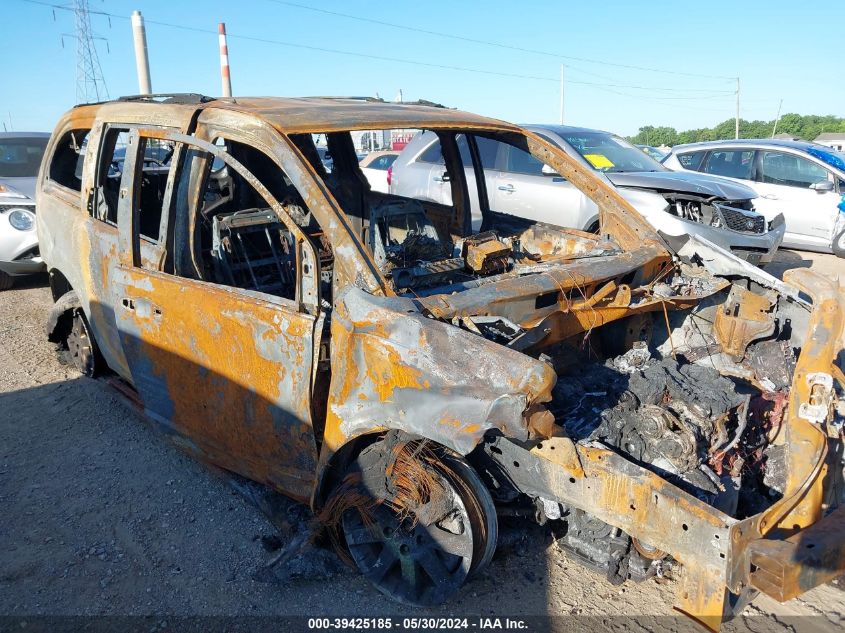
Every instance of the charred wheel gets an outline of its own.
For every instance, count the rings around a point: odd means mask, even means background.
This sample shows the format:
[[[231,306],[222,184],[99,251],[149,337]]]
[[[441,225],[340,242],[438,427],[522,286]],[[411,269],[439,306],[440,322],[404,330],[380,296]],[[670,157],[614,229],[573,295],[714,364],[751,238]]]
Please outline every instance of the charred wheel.
[[[416,606],[428,606],[442,603],[458,590],[470,574],[478,571],[488,564],[495,549],[497,534],[495,510],[489,494],[473,470],[463,460],[423,440],[402,441],[397,434],[390,433],[384,440],[369,447],[360,454],[347,481],[355,481],[355,486],[342,493],[346,499],[340,520],[346,547],[352,559],[363,575],[383,593],[397,601]]]
[[[71,325],[66,341],[70,363],[82,374],[89,377],[94,377],[98,371],[97,352],[87,321],[81,309],[76,309],[73,313]]]

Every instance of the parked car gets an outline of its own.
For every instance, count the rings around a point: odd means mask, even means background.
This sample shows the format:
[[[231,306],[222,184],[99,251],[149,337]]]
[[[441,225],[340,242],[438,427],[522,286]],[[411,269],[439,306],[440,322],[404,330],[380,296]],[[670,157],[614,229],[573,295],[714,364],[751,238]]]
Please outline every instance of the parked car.
[[[388,193],[389,179],[388,171],[399,154],[399,151],[392,151],[385,150],[371,152],[360,160],[360,166],[369,183],[372,190],[384,193]]]
[[[783,243],[787,247],[832,253],[845,258],[845,216],[839,208],[845,197],[845,153],[811,142],[773,139],[740,139],[681,145],[675,147],[662,164],[674,170],[699,172],[717,175],[752,187],[760,197],[755,200],[755,208],[770,219],[782,213],[787,227]]]
[[[672,172],[620,137],[607,132],[576,127],[527,125],[526,127],[562,148],[582,166],[608,182],[649,221],[677,252],[692,235],[699,235],[756,265],[770,262],[782,240],[784,230],[782,217],[768,221],[754,210],[755,192],[748,187],[710,176]],[[598,205],[575,186],[526,152],[505,143],[481,138],[478,144],[485,175],[487,194],[492,208],[502,212],[593,232],[598,231]],[[392,167],[390,192],[399,195],[425,195],[434,202],[446,203],[451,195],[449,183],[443,180],[442,156],[437,135],[431,131],[417,136],[403,151]],[[460,146],[464,159],[467,180],[474,184],[474,176],[466,147]],[[480,227],[481,213],[474,211],[473,224]],[[473,210],[479,207],[474,199]]]
[[[331,154],[328,148],[324,146],[317,145],[316,150],[319,156],[324,168],[327,173],[331,173],[333,163],[332,159]]]
[[[655,147],[649,145],[637,144],[635,146],[652,158],[658,162],[663,160],[667,155],[667,153],[662,151]]]
[[[380,591],[407,604],[430,605],[444,601],[490,562],[498,540],[497,506],[507,515],[559,523],[560,545],[616,583],[646,579],[682,564],[677,608],[715,629],[759,590],[783,601],[843,573],[842,422],[835,409],[842,378],[833,363],[842,350],[845,293],[835,281],[801,268],[776,279],[696,234],[675,258],[648,222],[597,171],[527,128],[442,107],[342,98],[246,98],[215,100],[197,95],[157,96],[78,106],[60,118],[48,146],[36,188],[38,230],[54,299],[45,330],[85,375],[111,372],[109,380],[192,454],[311,505],[326,536]],[[598,206],[598,235],[499,212],[488,199],[482,163],[488,143],[506,143],[542,164]],[[435,130],[446,155],[439,172],[452,189],[450,204],[371,191],[361,172],[350,133],[379,127]],[[143,159],[150,143],[169,146],[167,172]],[[334,162],[329,175],[315,150],[314,134],[325,134]],[[107,169],[122,138],[125,151],[119,174]],[[471,200],[480,201],[481,233],[471,230]],[[475,178],[471,184],[457,146],[464,142]],[[88,140],[80,171],[78,148]]]
[[[49,137],[49,133],[28,132],[2,132],[0,136],[0,291],[12,287],[14,277],[40,272],[45,268],[39,252],[35,221],[36,210],[34,196],[36,178]]]

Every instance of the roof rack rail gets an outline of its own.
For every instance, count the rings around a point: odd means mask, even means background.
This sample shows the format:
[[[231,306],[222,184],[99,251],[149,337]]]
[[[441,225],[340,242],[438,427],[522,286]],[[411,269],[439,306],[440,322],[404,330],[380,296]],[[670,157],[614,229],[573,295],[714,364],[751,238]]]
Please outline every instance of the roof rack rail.
[[[126,102],[135,102],[135,101],[171,104],[198,104],[210,102],[216,98],[196,93],[157,93],[155,94],[146,94],[122,96],[115,101]]]
[[[306,97],[309,98],[318,99],[341,100],[352,100],[370,102],[381,103],[385,103],[385,101],[379,97],[361,96],[341,96],[334,95],[330,96],[318,96]]]
[[[442,104],[423,99],[413,101],[389,102],[379,97],[357,96],[315,96],[308,98],[323,99],[346,100],[354,100],[377,103],[383,103],[393,105],[399,105],[422,106],[441,108],[448,108]]]
[[[433,107],[440,108],[446,108],[446,106],[442,104],[423,99],[419,99],[414,101],[405,101],[398,103],[401,105],[412,105]]]

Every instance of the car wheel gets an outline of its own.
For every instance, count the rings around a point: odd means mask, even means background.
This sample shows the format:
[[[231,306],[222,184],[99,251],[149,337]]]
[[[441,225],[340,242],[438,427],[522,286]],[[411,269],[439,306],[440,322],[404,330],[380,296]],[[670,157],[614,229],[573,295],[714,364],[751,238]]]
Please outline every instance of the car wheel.
[[[100,367],[99,356],[86,319],[81,309],[74,310],[70,331],[66,339],[69,359],[72,365],[82,374],[89,377],[94,377],[99,373]]]
[[[836,256],[841,258],[845,258],[845,228],[833,239],[832,248],[833,252]]]
[[[7,290],[11,288],[13,284],[13,278],[5,272],[0,271],[0,291]]]
[[[595,221],[590,225],[586,228],[586,232],[595,234],[599,234],[600,230],[600,225],[599,221]]]
[[[350,556],[363,575],[382,593],[397,601],[414,606],[430,606],[442,603],[459,590],[467,578],[489,564],[496,546],[498,531],[492,498],[471,467],[461,459],[442,449],[434,449],[424,439],[401,443],[378,442],[361,452],[352,470],[363,474],[356,490],[345,490],[342,494],[357,501],[347,505],[341,519],[342,532]],[[379,473],[381,482],[388,473],[388,485],[370,484],[368,473]]]

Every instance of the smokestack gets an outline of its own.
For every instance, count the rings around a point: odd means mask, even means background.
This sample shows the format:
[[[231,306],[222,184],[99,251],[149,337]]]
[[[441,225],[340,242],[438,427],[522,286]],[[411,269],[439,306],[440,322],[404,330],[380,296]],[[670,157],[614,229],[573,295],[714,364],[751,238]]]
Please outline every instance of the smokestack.
[[[136,10],[132,12],[131,21],[133,35],[136,64],[140,94],[151,94],[151,83],[149,67],[148,54],[144,22],[141,12]]]
[[[219,39],[221,75],[222,87],[222,97],[231,97],[232,93],[230,75],[227,41],[226,36],[225,23],[219,23],[218,27]]]

